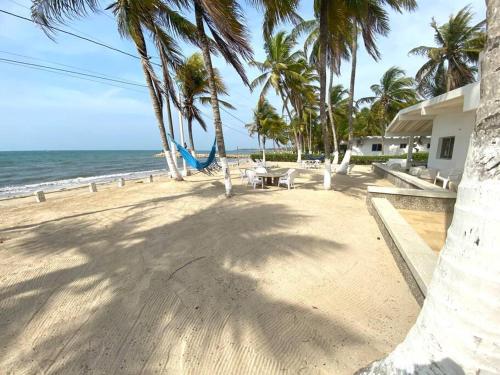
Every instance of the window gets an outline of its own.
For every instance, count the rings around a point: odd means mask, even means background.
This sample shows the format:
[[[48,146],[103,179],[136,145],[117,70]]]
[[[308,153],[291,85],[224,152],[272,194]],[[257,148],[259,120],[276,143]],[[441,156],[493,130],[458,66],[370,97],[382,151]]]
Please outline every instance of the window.
[[[427,143],[427,149],[430,149],[430,143]]]
[[[455,137],[441,137],[443,138],[439,138],[439,141],[437,153],[437,158],[442,159],[452,159],[454,145],[454,141]]]
[[[405,143],[401,143],[400,146],[401,149],[405,149],[407,146],[407,144]]]
[[[380,144],[372,144],[372,151],[382,151],[382,144],[378,143]]]

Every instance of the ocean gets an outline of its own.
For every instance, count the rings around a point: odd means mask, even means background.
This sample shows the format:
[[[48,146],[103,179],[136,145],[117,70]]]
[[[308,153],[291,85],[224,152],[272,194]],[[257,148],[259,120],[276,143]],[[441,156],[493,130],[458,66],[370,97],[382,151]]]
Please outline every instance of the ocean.
[[[154,150],[125,150],[123,151],[12,151],[0,152],[0,198],[5,198],[29,195],[38,190],[53,191],[87,185],[91,182],[102,183],[110,182],[118,178],[133,179],[144,178],[151,174],[157,174],[166,173],[166,167],[165,158],[153,156],[160,151]],[[228,151],[228,155],[232,153]]]

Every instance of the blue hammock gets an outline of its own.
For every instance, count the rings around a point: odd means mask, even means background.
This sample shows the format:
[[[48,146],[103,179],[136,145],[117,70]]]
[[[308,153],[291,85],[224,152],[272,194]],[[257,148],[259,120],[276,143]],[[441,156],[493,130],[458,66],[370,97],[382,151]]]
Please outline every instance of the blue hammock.
[[[216,140],[214,140],[214,143],[208,157],[205,162],[200,162],[199,160],[192,156],[190,152],[185,148],[178,143],[169,135],[169,137],[175,144],[179,152],[186,162],[192,167],[200,171],[204,171],[211,165],[215,162],[216,148]]]

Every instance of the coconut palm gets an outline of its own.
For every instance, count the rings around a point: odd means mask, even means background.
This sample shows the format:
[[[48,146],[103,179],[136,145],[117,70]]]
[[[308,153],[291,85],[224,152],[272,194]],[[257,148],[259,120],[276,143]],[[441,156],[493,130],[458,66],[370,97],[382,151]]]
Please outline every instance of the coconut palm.
[[[259,149],[262,145],[263,159],[265,163],[266,138],[270,138],[279,143],[282,139],[284,134],[285,124],[282,118],[278,114],[273,106],[265,99],[260,99],[253,115],[253,122],[245,125],[251,136],[255,134],[258,136]]]
[[[190,39],[195,27],[183,17],[169,7],[167,2],[160,0],[152,0],[145,2],[138,0],[129,0],[125,1],[117,1],[108,6],[115,15],[119,33],[124,37],[131,39],[134,43],[141,60],[142,67],[155,113],[168,168],[176,180],[183,180],[176,167],[170,149],[165,130],[163,114],[163,97],[169,93],[171,86],[168,78],[162,86],[151,64],[144,35],[145,31],[151,35],[161,56],[164,67],[163,74],[168,77],[166,64],[174,63],[180,59],[179,49],[175,41],[167,32]],[[55,22],[62,22],[67,18],[74,18],[86,15],[90,12],[99,11],[99,1],[79,0],[33,0],[31,11],[33,19],[49,33],[53,30],[49,26]]]
[[[347,118],[348,98],[345,96],[348,96],[348,91],[341,85],[332,85],[333,78],[333,74],[331,72],[330,79],[328,99],[328,117],[332,131],[333,139],[333,144],[334,158],[333,163],[334,165],[338,164],[338,132],[337,127],[342,121],[345,122]]]
[[[436,47],[420,46],[411,50],[408,54],[422,56],[428,59],[415,75],[418,82],[418,90],[423,96],[432,97],[460,87],[475,81],[479,53],[484,49],[485,39],[485,20],[475,25],[471,26],[473,15],[470,6],[466,6],[455,15],[451,15],[448,22],[440,26],[432,19],[431,26],[434,30]]]
[[[383,75],[379,84],[373,84],[370,88],[374,96],[362,98],[358,100],[358,104],[369,103],[372,105],[372,111],[378,115],[382,125],[381,133],[383,138],[385,133],[385,129],[393,117],[402,109],[408,106],[415,104],[417,100],[417,94],[414,87],[414,80],[406,76],[404,70],[394,66],[388,69]],[[384,143],[382,138],[382,145]]]
[[[290,85],[290,81],[300,82],[305,81],[301,74],[304,67],[303,62],[299,61],[302,56],[300,51],[293,50],[297,43],[293,36],[283,31],[281,31],[272,36],[267,36],[264,41],[264,49],[266,54],[266,58],[263,62],[251,61],[250,64],[260,70],[261,74],[252,81],[250,85],[252,90],[259,86],[262,86],[260,97],[264,98],[270,88],[274,88],[275,92],[282,100],[284,108],[287,113],[290,120],[294,117],[290,109],[292,91]],[[302,149],[300,139],[300,134],[295,133],[296,144],[299,161],[301,156]]]
[[[337,33],[328,33],[326,57],[330,75],[329,84],[329,88],[327,96],[330,100],[332,94],[334,75],[339,75],[342,60],[347,60],[350,56],[349,50],[351,35],[350,24],[345,24],[346,30],[341,30]],[[319,60],[319,50],[320,41],[319,37],[320,31],[320,27],[319,18],[309,20],[303,20],[293,29],[292,34],[297,37],[303,34],[307,34],[304,44],[304,51],[306,56],[310,50],[309,59],[309,63],[316,68]],[[333,138],[333,150],[335,155],[334,164],[337,164],[338,152],[338,144],[336,127],[332,111],[332,103],[328,100],[328,117],[331,127]]]
[[[226,155],[223,132],[218,99],[216,79],[211,58],[212,51],[216,50],[220,52],[228,63],[232,65],[240,76],[245,84],[249,84],[243,67],[239,59],[241,55],[246,61],[252,58],[252,51],[248,43],[248,36],[246,28],[242,22],[242,12],[238,3],[234,0],[193,0],[198,42],[202,51],[205,67],[208,73],[210,98],[213,114],[217,146],[225,182],[225,191],[228,198],[232,193],[232,185]],[[205,29],[205,24],[213,37],[213,43],[208,39]]]
[[[349,133],[348,147],[337,173],[346,173],[352,149],[354,102],[354,92],[357,62],[358,34],[361,35],[367,51],[376,61],[380,56],[376,43],[376,35],[387,35],[390,29],[387,10],[383,7],[388,6],[400,13],[404,10],[412,10],[416,8],[416,0],[387,0],[353,1],[342,0],[344,1],[329,2],[325,5],[319,4],[321,7],[318,15],[320,19],[320,42],[326,46],[328,38],[328,33],[341,34],[349,32],[351,43],[351,68],[348,123]],[[326,68],[326,53],[320,59],[320,66],[323,72]],[[326,86],[326,71],[320,74],[320,85]],[[321,100],[325,96],[320,94],[320,111],[324,104]],[[315,0],[315,3],[321,3],[323,0]],[[321,24],[323,24],[323,32],[321,35]],[[325,171],[325,188],[327,175]],[[322,117],[326,118],[326,114]]]
[[[498,299],[500,288],[500,260],[498,253],[500,218],[500,156],[498,140],[500,136],[500,86],[500,49],[497,44],[500,39],[500,19],[498,15],[500,0],[487,0],[487,40],[482,68],[480,105],[476,114],[476,124],[472,133],[463,177],[459,186],[453,218],[444,247],[439,254],[439,258],[420,314],[404,341],[384,359],[359,372],[361,374],[495,374],[500,373],[499,331],[500,323],[500,306]]]
[[[190,146],[194,154],[195,148],[193,136],[193,120],[196,120],[203,130],[207,130],[206,124],[202,116],[202,112],[199,108],[199,104],[206,104],[210,103],[209,91],[209,84],[208,73],[205,67],[201,54],[195,53],[186,59],[183,63],[179,65],[176,71],[176,77],[182,97],[181,105],[183,114],[187,121]],[[227,95],[227,90],[218,71],[214,68],[217,91],[219,95]],[[219,99],[219,103],[224,106],[231,109],[235,109],[232,105]]]

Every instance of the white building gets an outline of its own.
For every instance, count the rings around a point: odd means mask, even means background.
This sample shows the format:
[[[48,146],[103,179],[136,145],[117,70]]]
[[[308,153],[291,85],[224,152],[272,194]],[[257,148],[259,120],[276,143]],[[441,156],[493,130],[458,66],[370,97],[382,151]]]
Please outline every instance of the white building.
[[[463,172],[471,135],[475,124],[476,111],[479,105],[480,93],[480,83],[473,83],[404,109],[399,112],[385,131],[387,136],[412,136],[416,137],[432,135],[429,150],[428,169],[435,172],[439,170],[443,174]]]
[[[390,155],[397,155],[406,154],[408,151],[408,146],[410,142],[409,137],[395,136],[390,137],[372,136],[353,138],[352,155],[367,156]],[[413,139],[413,152],[427,152],[430,146],[430,137],[426,136],[416,138]]]

